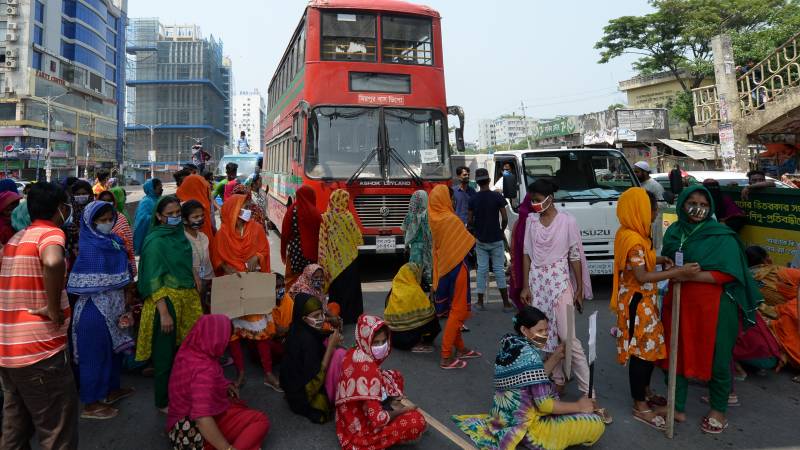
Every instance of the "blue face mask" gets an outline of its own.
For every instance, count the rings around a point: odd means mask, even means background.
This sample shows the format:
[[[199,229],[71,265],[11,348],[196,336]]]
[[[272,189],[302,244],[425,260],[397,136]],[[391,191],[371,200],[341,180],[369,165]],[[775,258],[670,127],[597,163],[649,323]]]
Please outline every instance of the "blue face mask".
[[[503,173],[504,177],[505,176],[511,175],[511,171],[509,170],[504,170]]]
[[[182,219],[179,215],[178,217],[167,217],[167,220],[166,224],[170,226],[176,226],[182,224]]]

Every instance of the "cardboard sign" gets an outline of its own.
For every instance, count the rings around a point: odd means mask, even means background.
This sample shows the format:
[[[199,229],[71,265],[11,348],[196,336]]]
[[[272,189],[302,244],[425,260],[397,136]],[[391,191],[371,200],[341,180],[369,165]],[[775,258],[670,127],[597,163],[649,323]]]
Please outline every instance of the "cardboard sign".
[[[211,314],[224,314],[232,319],[252,314],[269,314],[276,305],[276,275],[271,273],[252,272],[248,273],[240,273],[214,278],[212,285]]]

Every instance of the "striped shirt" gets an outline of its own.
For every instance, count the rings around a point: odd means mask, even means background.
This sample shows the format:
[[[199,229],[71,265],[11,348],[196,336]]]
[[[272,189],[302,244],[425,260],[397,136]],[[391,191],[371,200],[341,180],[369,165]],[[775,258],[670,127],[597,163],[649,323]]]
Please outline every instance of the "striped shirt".
[[[46,359],[65,349],[67,341],[68,320],[60,327],[56,326],[48,317],[29,314],[29,310],[47,307],[47,293],[45,287],[41,254],[48,246],[57,245],[63,248],[65,244],[65,233],[50,221],[36,220],[27,228],[15,234],[4,247],[0,272],[0,367],[14,368],[25,367]],[[70,312],[66,292],[62,291],[61,304],[65,317],[69,318]]]

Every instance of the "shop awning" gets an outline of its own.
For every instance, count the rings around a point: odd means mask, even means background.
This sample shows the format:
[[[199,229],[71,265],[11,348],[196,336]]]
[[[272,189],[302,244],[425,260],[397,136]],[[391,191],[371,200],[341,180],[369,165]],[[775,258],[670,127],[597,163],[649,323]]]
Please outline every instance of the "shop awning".
[[[704,160],[713,161],[717,159],[714,149],[715,145],[689,141],[683,141],[671,139],[659,139],[660,142],[694,160]]]

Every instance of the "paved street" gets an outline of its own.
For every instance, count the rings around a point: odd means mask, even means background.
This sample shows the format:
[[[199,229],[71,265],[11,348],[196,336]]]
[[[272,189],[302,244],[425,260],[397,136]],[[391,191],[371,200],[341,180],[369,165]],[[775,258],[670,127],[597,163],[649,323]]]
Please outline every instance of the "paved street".
[[[800,447],[800,432],[797,427],[800,408],[800,386],[791,382],[787,373],[762,377],[754,374],[745,382],[737,383],[736,389],[744,406],[730,410],[730,428],[718,438],[701,434],[697,425],[707,409],[699,400],[704,391],[700,386],[691,386],[688,404],[689,422],[678,426],[675,439],[671,442],[662,435],[631,419],[626,370],[615,363],[614,342],[607,331],[612,325],[612,318],[607,308],[611,279],[595,279],[597,301],[589,302],[583,315],[579,317],[578,332],[585,342],[588,313],[599,310],[598,355],[596,382],[600,401],[613,413],[615,420],[596,447],[602,449],[619,449],[624,441],[627,448],[670,449],[678,448],[787,449]],[[485,413],[491,408],[493,359],[499,337],[510,331],[512,315],[501,313],[499,298],[493,298],[486,312],[475,312],[468,323],[472,331],[465,334],[466,344],[483,352],[486,357],[471,362],[466,370],[446,372],[438,368],[438,354],[419,355],[394,350],[386,365],[391,368],[400,368],[405,377],[408,396],[419,406],[450,428],[459,432],[449,419],[452,414]],[[129,375],[124,377],[124,384],[137,387],[137,395],[121,403],[119,417],[106,422],[82,420],[80,426],[81,449],[112,449],[116,450],[165,449],[170,448],[164,430],[165,416],[159,414],[153,405],[152,379]],[[334,423],[315,425],[292,413],[280,395],[262,385],[260,368],[250,362],[242,396],[250,405],[268,412],[271,428],[264,448],[281,449],[338,449]],[[373,257],[361,259],[366,311],[381,314],[389,282],[400,261],[392,257]],[[430,429],[415,448],[440,450],[457,447],[437,431]],[[277,250],[280,245],[273,234],[271,241],[273,252],[273,267],[281,267]],[[353,344],[353,326],[346,327],[347,344]],[[661,375],[654,375],[653,385],[662,392]],[[577,389],[573,382],[568,388],[573,399]],[[235,372],[229,367],[225,373],[232,379]]]

